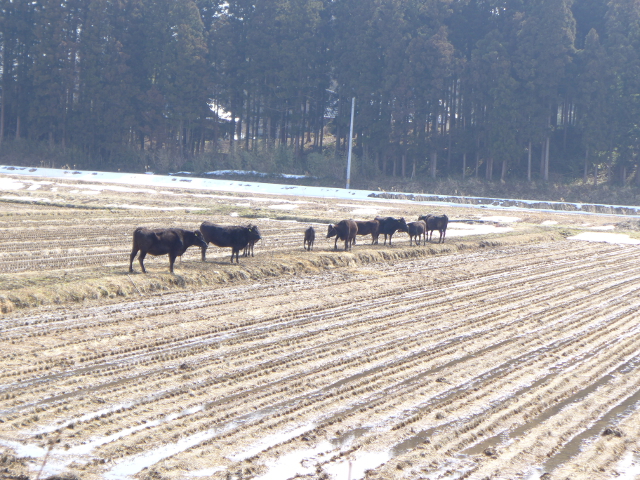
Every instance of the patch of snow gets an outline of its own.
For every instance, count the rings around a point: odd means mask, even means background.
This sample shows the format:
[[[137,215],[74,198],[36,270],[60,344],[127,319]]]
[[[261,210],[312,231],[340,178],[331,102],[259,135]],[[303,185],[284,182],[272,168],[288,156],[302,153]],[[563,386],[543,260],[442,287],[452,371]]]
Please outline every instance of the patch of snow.
[[[625,480],[636,480],[640,475],[640,453],[630,451],[626,453],[613,470],[619,474],[615,478]]]
[[[229,459],[235,462],[239,462],[258,454],[274,446],[292,439],[314,429],[316,424],[305,424],[294,429],[282,431],[264,438],[252,445],[242,452],[232,455]]]
[[[376,451],[362,452],[359,451],[351,455],[351,459],[345,459],[340,462],[334,463],[324,466],[324,470],[329,474],[332,479],[337,480],[342,480],[349,477],[353,480],[359,480],[364,478],[366,470],[374,469],[387,462],[391,457],[389,452],[374,452]]]
[[[486,217],[481,217],[480,220],[492,222],[505,223],[512,223],[521,221],[521,219],[517,217],[503,216],[484,216]]]
[[[0,190],[18,190],[22,189],[25,185],[24,183],[16,181],[10,178],[0,178]]]
[[[568,238],[571,240],[579,240],[595,242],[602,242],[616,244],[623,244],[640,245],[640,240],[634,239],[625,234],[619,234],[595,232],[583,232],[579,234]]]
[[[331,451],[332,449],[330,442],[323,441],[313,448],[298,450],[282,455],[274,462],[268,465],[269,470],[264,475],[257,477],[257,480],[277,480],[293,478],[301,476],[312,476],[316,471],[316,466],[321,455]]]
[[[558,223],[557,221],[547,220],[544,221],[540,224],[543,225],[557,225]]]
[[[44,457],[47,451],[47,449],[34,445],[25,445],[19,442],[1,439],[0,440],[0,445],[10,448],[14,451],[17,457],[38,458]]]
[[[457,237],[495,233],[505,233],[513,230],[513,227],[498,227],[494,225],[471,224],[457,223],[450,223],[447,229],[446,236]],[[438,238],[438,231],[433,231],[434,238]]]

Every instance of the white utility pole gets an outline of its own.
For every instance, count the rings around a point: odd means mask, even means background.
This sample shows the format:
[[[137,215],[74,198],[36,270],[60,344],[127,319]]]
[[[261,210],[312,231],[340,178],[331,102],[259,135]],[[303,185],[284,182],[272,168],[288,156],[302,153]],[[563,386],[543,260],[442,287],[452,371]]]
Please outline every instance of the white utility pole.
[[[350,129],[348,151],[348,159],[346,179],[346,189],[350,189],[350,181],[351,159],[352,154],[353,132],[354,117],[355,103],[355,97],[352,97],[351,114]]]

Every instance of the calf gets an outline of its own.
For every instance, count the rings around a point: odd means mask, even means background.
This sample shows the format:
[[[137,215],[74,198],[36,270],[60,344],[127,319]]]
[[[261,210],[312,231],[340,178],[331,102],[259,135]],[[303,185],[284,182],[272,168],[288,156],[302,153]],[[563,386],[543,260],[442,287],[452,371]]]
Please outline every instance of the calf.
[[[396,231],[407,232],[408,228],[406,222],[404,218],[397,219],[392,217],[376,217],[375,220],[379,221],[380,226],[379,229],[379,234],[384,234],[385,238],[385,242],[384,245],[386,245],[387,235],[389,236],[389,243],[391,247],[391,240],[393,235]]]
[[[372,238],[372,244],[377,243],[379,227],[380,225],[378,220],[372,220],[370,221],[356,221],[357,226],[358,228],[357,235],[367,235],[371,234]],[[354,244],[356,243],[354,239]]]
[[[239,251],[247,246],[251,240],[256,241],[261,239],[260,233],[257,227],[252,225],[246,226],[225,226],[217,225],[206,221],[201,224],[200,228],[205,244],[202,248],[202,261],[206,261],[206,256],[207,244],[211,243],[219,247],[231,247],[232,251],[231,258],[231,263],[233,263],[233,257],[236,256],[236,263],[239,263]]]
[[[133,272],[132,263],[139,251],[140,252],[139,263],[143,273],[147,273],[143,263],[147,253],[155,256],[169,254],[169,260],[170,272],[173,273],[173,268],[176,257],[180,256],[191,246],[197,246],[206,248],[206,244],[200,231],[192,231],[175,228],[163,229],[150,229],[142,227],[138,227],[133,234],[133,246],[130,258],[129,273]]]
[[[305,249],[306,250],[310,251],[313,247],[313,246],[315,239],[315,231],[314,227],[310,226],[305,231],[304,237],[304,241],[303,245]]]
[[[411,222],[407,224],[408,230],[407,232],[410,238],[410,247],[412,244],[412,239],[416,236],[416,245],[418,246],[420,243],[420,237],[423,236],[423,244],[426,244],[426,224],[424,220],[420,220],[415,222]]]
[[[353,220],[349,219],[350,220],[341,220],[337,225],[329,224],[328,229],[327,238],[336,236],[334,247],[337,251],[337,240],[345,240],[345,251],[349,250],[354,242],[358,231],[357,223]]]
[[[256,225],[251,231],[250,229],[249,240],[247,246],[245,246],[243,254],[244,257],[248,257],[250,252],[251,257],[255,256],[254,255],[253,249],[256,242],[261,239],[261,234],[259,229]],[[251,228],[251,225],[247,226]]]
[[[418,220],[422,220],[426,222],[429,242],[431,240],[434,229],[439,231],[440,237],[438,243],[444,243],[446,234],[446,231],[448,223],[448,219],[447,215],[443,215],[437,216],[428,214],[426,215],[420,216]]]

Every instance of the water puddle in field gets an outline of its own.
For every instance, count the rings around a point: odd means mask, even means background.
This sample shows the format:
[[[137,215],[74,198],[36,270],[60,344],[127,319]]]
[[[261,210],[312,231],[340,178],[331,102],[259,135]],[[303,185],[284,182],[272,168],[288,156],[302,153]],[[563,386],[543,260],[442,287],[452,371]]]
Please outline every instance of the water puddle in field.
[[[511,227],[502,227],[494,225],[484,224],[449,223],[446,233],[446,237],[459,237],[475,235],[481,235],[493,233],[504,233],[515,230]],[[437,235],[437,231],[435,231],[433,235]]]
[[[342,448],[350,446],[352,443],[368,433],[372,430],[372,427],[358,427],[360,428],[355,428],[339,435],[339,436],[332,438],[330,441],[333,446],[337,448]]]
[[[568,405],[581,401],[598,389],[613,380],[615,376],[636,368],[640,363],[640,354],[619,366],[596,382],[577,392],[550,408],[542,412],[532,420],[511,430],[502,432],[483,441],[463,451],[462,454],[473,455],[480,454],[490,448],[494,448],[502,444],[519,439],[543,422],[557,414]],[[589,429],[567,444],[564,448],[544,464],[550,468],[554,468],[567,461],[578,453],[583,440],[594,435],[596,431]],[[605,414],[603,422],[609,421],[621,414],[640,400],[640,392],[637,393],[624,402],[614,409],[611,417]],[[602,429],[602,425],[597,422],[598,426],[593,427]]]
[[[345,479],[358,480],[364,478],[367,470],[372,470],[382,465],[391,459],[389,452],[381,451],[361,451],[359,450],[348,455],[347,458],[337,462],[333,462],[323,465],[323,472],[329,475],[332,480],[341,480]]]
[[[615,244],[625,244],[636,245],[640,244],[640,240],[634,238],[630,238],[629,235],[600,232],[583,232],[574,236],[566,237],[570,240],[578,240],[594,242],[601,242]]]
[[[324,441],[315,446],[305,449],[301,449],[281,455],[275,461],[267,463],[268,471],[263,475],[256,477],[256,480],[279,480],[292,478],[302,476],[313,475],[316,471],[317,465],[326,460],[326,456],[331,454],[332,450],[331,443]]]
[[[605,429],[614,427],[640,407],[640,389],[638,391],[600,417],[591,427],[577,435],[570,441],[559,451],[547,460],[542,466],[543,472],[551,472],[560,466],[566,463],[580,453],[582,447],[587,443],[594,440],[603,433]]]

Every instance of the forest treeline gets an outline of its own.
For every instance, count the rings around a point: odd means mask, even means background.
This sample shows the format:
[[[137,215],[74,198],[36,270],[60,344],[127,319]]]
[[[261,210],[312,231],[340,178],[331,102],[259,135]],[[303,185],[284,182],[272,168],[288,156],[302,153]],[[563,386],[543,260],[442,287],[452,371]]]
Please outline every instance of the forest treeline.
[[[237,167],[268,171],[308,172],[318,175],[342,175],[349,130],[351,99],[355,97],[354,147],[357,175],[413,178],[476,177],[504,181],[597,179],[599,170],[615,183],[639,182],[640,118],[640,1],[629,0],[197,0],[1,0],[0,48],[1,64],[0,152],[36,144],[75,154],[78,162],[92,168],[151,169]]]

